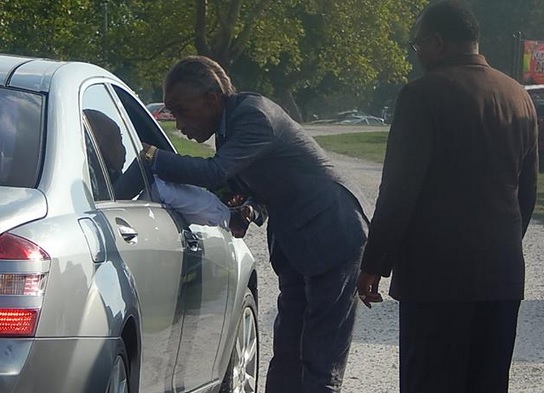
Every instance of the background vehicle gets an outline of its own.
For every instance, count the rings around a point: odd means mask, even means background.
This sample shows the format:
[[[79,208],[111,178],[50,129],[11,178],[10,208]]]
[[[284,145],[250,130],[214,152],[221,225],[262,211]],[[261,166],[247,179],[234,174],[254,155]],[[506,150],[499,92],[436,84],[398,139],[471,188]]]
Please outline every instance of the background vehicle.
[[[257,280],[254,260],[244,242],[220,228],[190,224],[178,213],[152,200],[149,177],[139,156],[142,141],[173,151],[172,145],[156,122],[130,89],[109,72],[90,64],[0,55],[0,393],[53,392],[58,393],[91,392],[229,392],[235,388],[248,392],[255,391],[258,365],[258,338],[256,318]],[[97,129],[101,124],[89,122],[88,111],[100,112],[119,127],[121,145],[115,145],[112,135],[105,143],[99,140]],[[120,170],[112,167],[106,157],[107,149],[113,148]]]
[[[169,120],[175,120],[175,119],[171,112],[165,107],[164,103],[151,103],[146,105],[146,107],[155,119],[160,121]]]
[[[383,118],[377,117],[358,110],[351,110],[337,113],[334,118],[328,119],[323,119],[312,121],[311,124],[330,124],[353,125],[362,125],[381,126],[386,124]]]
[[[544,85],[525,85],[524,87],[528,92],[532,99],[535,106],[538,118],[539,131],[538,136],[539,169],[541,172],[544,171]]]

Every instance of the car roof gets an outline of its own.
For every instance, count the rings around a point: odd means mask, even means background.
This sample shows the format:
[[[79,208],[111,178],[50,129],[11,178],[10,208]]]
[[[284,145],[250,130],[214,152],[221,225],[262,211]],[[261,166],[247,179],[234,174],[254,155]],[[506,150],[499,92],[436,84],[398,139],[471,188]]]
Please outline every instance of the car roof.
[[[42,91],[44,86],[48,86],[55,71],[67,62],[63,62],[49,59],[27,57],[11,55],[0,55],[0,86],[9,87],[16,87],[34,91]]]
[[[36,58],[4,54],[0,54],[0,87],[12,87],[37,92],[48,92],[55,73],[63,67],[63,71],[76,74],[82,80],[94,76],[101,76],[110,78],[121,82],[118,78],[106,70],[98,66],[88,63],[72,61],[62,61],[44,58]]]

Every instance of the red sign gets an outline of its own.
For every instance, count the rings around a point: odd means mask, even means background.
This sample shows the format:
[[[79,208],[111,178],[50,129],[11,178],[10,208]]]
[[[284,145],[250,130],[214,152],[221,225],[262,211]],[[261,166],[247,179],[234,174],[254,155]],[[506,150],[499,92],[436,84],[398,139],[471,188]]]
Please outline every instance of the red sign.
[[[523,65],[522,82],[526,84],[544,84],[544,42],[540,41],[531,41],[525,40],[524,42]]]

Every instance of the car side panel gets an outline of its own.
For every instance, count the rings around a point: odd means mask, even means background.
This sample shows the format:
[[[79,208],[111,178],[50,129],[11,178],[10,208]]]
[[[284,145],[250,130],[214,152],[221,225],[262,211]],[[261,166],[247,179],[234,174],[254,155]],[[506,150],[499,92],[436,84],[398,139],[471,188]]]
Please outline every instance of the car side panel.
[[[108,379],[116,352],[117,338],[74,338],[67,340],[49,339],[36,339],[2,340],[0,348],[19,347],[26,352],[24,367],[20,370],[3,370],[0,365],[0,392],[7,393],[49,392],[62,393],[106,393]]]
[[[183,253],[179,231],[170,214],[158,204],[152,202],[129,201],[125,202],[111,202],[99,205],[99,209],[106,218],[112,228],[117,248],[126,268],[134,279],[134,284],[139,300],[142,324],[142,364],[140,390],[149,393],[169,391],[172,385],[172,375],[178,346],[182,320],[178,303],[181,301],[180,285]],[[138,234],[134,239],[128,240],[122,236],[123,227],[129,226]]]

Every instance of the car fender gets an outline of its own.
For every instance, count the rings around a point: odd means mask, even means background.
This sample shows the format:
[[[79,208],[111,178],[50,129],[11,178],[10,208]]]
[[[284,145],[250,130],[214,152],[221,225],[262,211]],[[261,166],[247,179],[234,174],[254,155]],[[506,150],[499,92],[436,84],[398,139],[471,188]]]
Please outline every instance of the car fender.
[[[230,315],[235,314],[240,315],[241,309],[247,288],[251,289],[254,295],[257,306],[258,304],[256,262],[248,247],[243,240],[231,237],[229,241],[229,249],[233,252],[233,256],[237,262],[237,277],[236,275],[230,283],[239,283],[235,289],[234,301],[231,303],[232,308],[226,313]],[[218,377],[222,378],[226,371],[229,363],[236,336],[238,320],[236,318],[227,328],[225,333],[224,348],[220,353],[221,356],[217,359],[215,368],[217,372]]]

